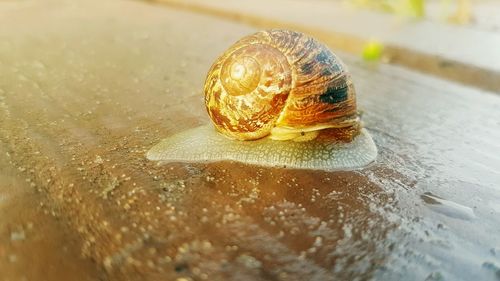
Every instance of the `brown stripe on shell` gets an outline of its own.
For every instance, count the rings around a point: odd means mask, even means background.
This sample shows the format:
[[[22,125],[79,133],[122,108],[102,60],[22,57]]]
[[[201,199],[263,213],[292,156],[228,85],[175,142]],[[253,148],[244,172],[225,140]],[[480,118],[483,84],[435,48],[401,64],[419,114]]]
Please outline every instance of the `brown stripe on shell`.
[[[325,46],[317,41],[307,36],[301,34],[300,40],[293,39],[296,43],[293,48],[286,49],[288,60],[292,62],[292,66],[295,72],[294,76],[295,80],[294,86],[287,100],[287,104],[276,125],[290,127],[304,127],[333,122],[338,118],[344,116],[355,115],[357,110],[356,106],[355,91],[351,81],[350,76],[342,62]],[[332,92],[336,89],[346,89],[345,94],[341,95],[337,98],[320,98]],[[288,31],[279,31],[287,34],[292,33],[288,38],[297,38],[296,32]],[[279,38],[284,38],[284,36],[279,36]]]

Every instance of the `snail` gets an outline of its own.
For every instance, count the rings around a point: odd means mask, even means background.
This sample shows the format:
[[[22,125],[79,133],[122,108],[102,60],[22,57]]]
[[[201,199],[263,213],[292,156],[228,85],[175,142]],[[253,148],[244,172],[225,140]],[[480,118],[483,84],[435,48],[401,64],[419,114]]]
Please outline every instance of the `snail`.
[[[361,126],[359,114],[357,110],[355,90],[350,75],[342,61],[320,42],[302,33],[286,30],[266,30],[244,37],[234,44],[217,59],[208,72],[204,88],[206,108],[212,124],[182,132],[163,140],[148,151],[146,157],[151,160],[184,162],[229,160],[266,166],[284,166],[296,168],[331,170],[359,168],[370,163],[377,157],[377,149],[368,131]]]

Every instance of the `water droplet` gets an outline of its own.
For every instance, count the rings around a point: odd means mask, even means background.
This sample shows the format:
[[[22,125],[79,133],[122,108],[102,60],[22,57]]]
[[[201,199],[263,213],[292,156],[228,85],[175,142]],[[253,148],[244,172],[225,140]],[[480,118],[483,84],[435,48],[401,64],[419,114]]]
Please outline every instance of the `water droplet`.
[[[422,200],[426,203],[429,208],[437,212],[449,217],[466,220],[471,220],[476,218],[472,208],[465,206],[449,200],[444,199],[433,194],[429,192],[427,192],[421,195]]]
[[[10,239],[11,237],[11,241],[20,241],[25,240],[26,236],[25,237],[25,233],[22,229],[21,231],[17,231],[11,232]]]

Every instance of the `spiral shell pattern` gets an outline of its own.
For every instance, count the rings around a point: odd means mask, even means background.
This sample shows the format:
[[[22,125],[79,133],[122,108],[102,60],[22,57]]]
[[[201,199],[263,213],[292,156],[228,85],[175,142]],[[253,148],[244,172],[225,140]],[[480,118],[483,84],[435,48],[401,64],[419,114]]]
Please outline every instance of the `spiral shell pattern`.
[[[243,140],[258,139],[269,135],[273,128],[297,129],[338,127],[357,122],[355,91],[350,76],[342,62],[326,47],[314,39],[301,33],[285,30],[270,30],[259,32],[241,39],[220,56],[212,66],[207,76],[204,89],[207,111],[218,131],[231,138]]]

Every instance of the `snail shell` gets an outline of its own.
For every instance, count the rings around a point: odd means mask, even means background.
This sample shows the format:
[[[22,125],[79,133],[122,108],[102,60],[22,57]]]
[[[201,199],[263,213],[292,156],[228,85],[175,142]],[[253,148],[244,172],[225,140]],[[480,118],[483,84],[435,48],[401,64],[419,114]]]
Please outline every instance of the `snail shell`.
[[[358,168],[370,163],[377,157],[377,149],[368,131],[361,128],[356,106],[356,96],[351,78],[344,64],[327,48],[316,40],[301,33],[285,30],[272,30],[258,32],[239,40],[218,58],[209,70],[204,87],[207,111],[217,131],[206,125],[179,133],[163,140],[148,151],[146,157],[151,160],[175,162],[212,161],[230,160],[266,166],[284,166],[298,168],[332,170]]]
[[[285,30],[271,30],[259,32],[243,38],[232,46],[217,59],[208,73],[204,88],[207,111],[218,131],[231,138],[242,140],[258,139],[269,135],[274,139],[293,139],[306,133],[323,129],[354,126],[358,124],[355,92],[350,76],[341,60],[326,47],[314,39],[301,33]]]

